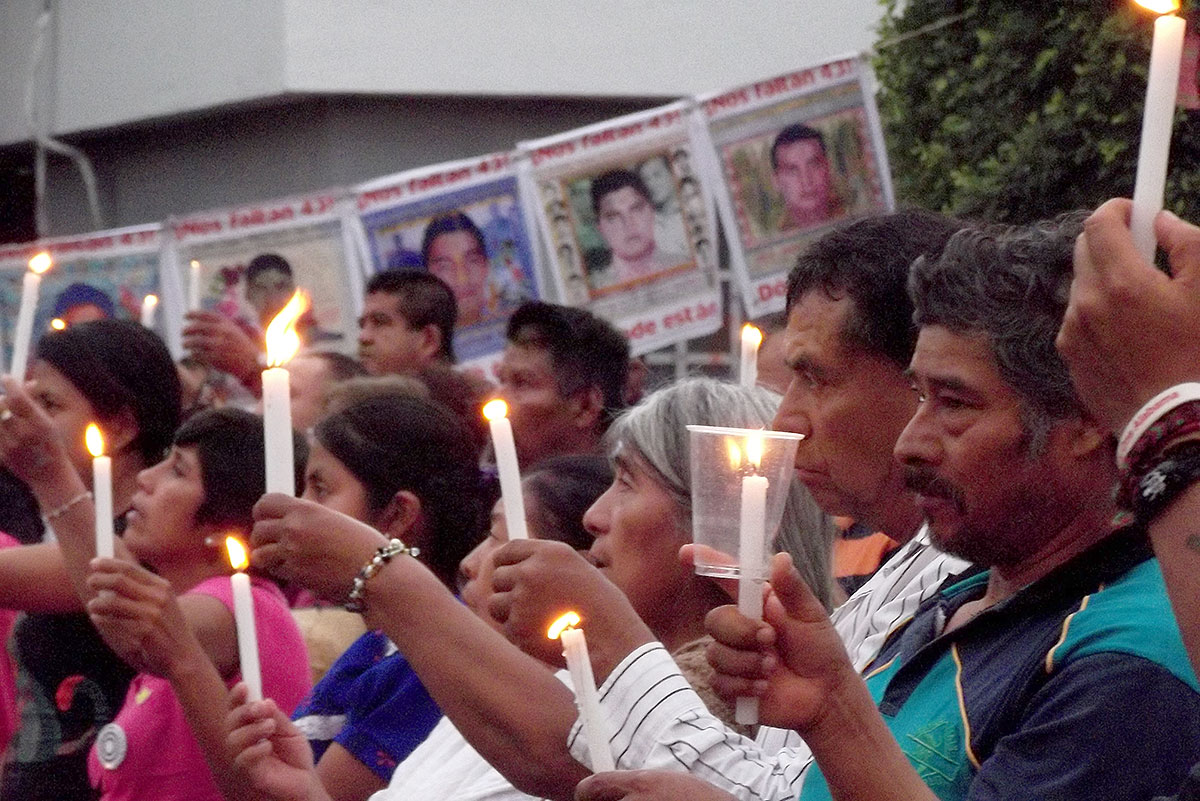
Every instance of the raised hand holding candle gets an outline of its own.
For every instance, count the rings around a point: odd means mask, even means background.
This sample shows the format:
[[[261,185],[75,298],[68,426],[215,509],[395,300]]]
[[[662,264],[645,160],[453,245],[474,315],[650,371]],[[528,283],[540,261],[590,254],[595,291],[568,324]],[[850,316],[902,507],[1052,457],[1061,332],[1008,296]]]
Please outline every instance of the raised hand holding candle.
[[[763,613],[762,588],[762,573],[766,543],[766,503],[769,480],[764,476],[759,474],[763,449],[763,436],[761,432],[752,432],[745,440],[746,461],[741,484],[740,522],[739,529],[739,573],[738,606],[741,613],[750,619],[761,620]],[[755,697],[738,697],[735,712],[737,722],[743,724],[757,724],[759,700]]]
[[[201,263],[197,260],[190,261],[188,304],[187,311],[199,311],[201,307]]]
[[[236,572],[231,577],[239,661],[242,679],[248,685],[248,702],[258,701],[263,699],[261,669],[255,623],[254,608],[250,579],[244,571],[248,566],[248,552],[238,537],[228,536],[225,542],[231,565]]]
[[[740,379],[741,387],[752,388],[757,384],[757,354],[763,339],[763,335],[760,329],[748,323],[743,326],[741,334]]]
[[[40,252],[30,259],[29,268],[23,278],[21,299],[15,328],[12,361],[9,374],[20,381],[24,381],[27,368],[35,313],[37,305],[42,275],[52,266],[52,260],[48,252]]]
[[[1131,231],[1136,247],[1147,261],[1153,262],[1156,246],[1153,226],[1155,217],[1162,208],[1184,40],[1187,22],[1173,13],[1179,9],[1178,0],[1135,0],[1138,4],[1161,15],[1155,23],[1131,217]]]
[[[287,304],[271,321],[266,332],[266,341],[268,369],[262,372],[262,392],[264,427],[266,478],[266,491],[295,495],[295,470],[290,395],[290,381],[288,372],[282,366],[299,351],[300,339],[295,327],[308,305],[307,296],[298,289]]]
[[[156,311],[158,303],[158,297],[153,294],[149,294],[144,297],[141,307],[140,316],[140,322],[143,327],[152,329],[155,325]]]
[[[519,469],[511,425],[507,417],[507,405],[502,399],[494,399],[483,406],[483,413],[489,424],[499,479],[508,536],[510,540],[524,539],[528,537]]]
[[[93,493],[95,512],[95,555],[102,558],[112,558],[114,554],[114,535],[112,469],[111,457],[104,455],[104,442],[100,429],[93,423],[87,426],[85,433],[86,447],[93,457]]]
[[[574,612],[567,612],[550,625],[547,634],[549,639],[562,639],[563,652],[575,692],[582,732],[588,747],[593,772],[607,772],[616,769],[611,749],[608,728],[600,710],[596,685],[584,634],[578,626],[581,617]]]

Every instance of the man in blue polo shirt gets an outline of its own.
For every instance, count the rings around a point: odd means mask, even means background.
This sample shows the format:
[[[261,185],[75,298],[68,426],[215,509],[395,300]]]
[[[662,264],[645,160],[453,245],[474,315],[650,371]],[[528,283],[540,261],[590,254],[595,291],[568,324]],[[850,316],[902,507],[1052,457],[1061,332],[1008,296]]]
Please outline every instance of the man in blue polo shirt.
[[[1200,754],[1200,695],[1144,533],[1116,520],[1112,438],[1083,412],[1054,343],[1066,303],[1073,245],[1082,218],[1077,216],[1014,231],[963,230],[951,238],[940,260],[916,262],[909,280],[920,331],[910,370],[920,406],[895,446],[937,546],[985,567],[952,580],[888,640],[860,680],[821,609],[782,558],[773,565],[773,592],[766,604],[766,625],[747,620],[729,606],[710,614],[710,630],[722,644],[709,650],[723,695],[761,694],[760,720],[798,730],[812,749],[818,766],[805,777],[799,799],[1143,799],[1174,789]],[[580,787],[580,799],[718,797],[719,792],[686,778],[638,775],[593,777]]]

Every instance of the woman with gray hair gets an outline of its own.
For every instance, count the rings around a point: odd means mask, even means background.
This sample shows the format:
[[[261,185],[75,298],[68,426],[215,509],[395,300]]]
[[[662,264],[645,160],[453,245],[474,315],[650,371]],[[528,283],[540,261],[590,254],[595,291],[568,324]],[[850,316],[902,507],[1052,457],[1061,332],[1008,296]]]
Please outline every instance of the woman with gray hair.
[[[397,798],[476,799],[572,798],[574,787],[588,772],[568,752],[568,738],[577,715],[571,692],[549,667],[562,665],[558,645],[546,639],[547,624],[569,607],[582,614],[597,668],[602,681],[615,643],[659,641],[676,656],[702,697],[717,700],[706,689],[712,673],[703,659],[705,614],[729,600],[714,579],[697,575],[679,560],[680,548],[691,541],[691,499],[687,423],[765,428],[773,418],[778,396],[708,379],[694,379],[658,391],[616,421],[607,435],[615,480],[584,515],[584,525],[595,538],[586,559],[565,543],[530,540],[510,542],[496,552],[489,609],[497,620],[481,621],[455,600],[397,542],[305,501],[272,495],[259,502],[255,532],[256,564],[274,569],[329,599],[342,599],[352,585],[370,617],[395,642],[474,753],[468,758],[459,747],[424,760],[430,769],[418,771],[403,762],[375,801]],[[246,703],[243,690],[234,690],[228,745],[244,775],[246,791],[280,799],[328,799],[290,722],[268,702]],[[828,600],[830,527],[801,489],[787,507],[784,527],[811,526],[812,546],[796,560],[818,594]],[[357,584],[347,564],[371,563]],[[526,651],[517,650],[492,626],[500,627]],[[381,545],[380,559],[372,562],[371,552]]]

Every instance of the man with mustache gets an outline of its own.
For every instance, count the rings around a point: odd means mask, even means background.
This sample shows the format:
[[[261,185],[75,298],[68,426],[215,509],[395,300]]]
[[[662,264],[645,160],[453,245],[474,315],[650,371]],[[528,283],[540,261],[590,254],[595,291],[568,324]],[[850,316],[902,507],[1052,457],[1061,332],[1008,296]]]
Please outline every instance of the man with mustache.
[[[815,753],[817,765],[804,780],[799,801],[815,798],[1144,799],[1175,788],[1198,756],[1200,693],[1165,595],[1162,574],[1141,528],[1117,517],[1113,440],[1083,409],[1054,343],[1066,304],[1073,245],[1082,221],[1077,215],[1015,231],[965,230],[952,238],[938,261],[918,260],[909,279],[920,333],[909,372],[921,404],[895,446],[936,545],[987,568],[949,582],[888,640],[860,680],[831,627],[784,559],[775,560],[765,624],[747,620],[729,606],[713,612],[708,627],[722,644],[710,650],[722,694],[761,694],[761,718],[798,729]],[[621,797],[633,782],[650,782],[659,794],[668,781],[646,775],[597,777],[580,788],[582,799]]]

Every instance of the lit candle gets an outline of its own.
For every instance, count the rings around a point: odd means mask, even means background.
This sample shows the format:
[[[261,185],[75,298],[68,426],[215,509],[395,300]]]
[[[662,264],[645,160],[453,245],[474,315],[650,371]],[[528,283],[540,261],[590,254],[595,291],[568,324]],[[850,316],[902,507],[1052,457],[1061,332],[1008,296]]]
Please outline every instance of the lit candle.
[[[1161,14],[1155,23],[1131,217],[1131,231],[1137,249],[1149,261],[1153,262],[1156,246],[1153,225],[1158,212],[1162,209],[1186,24],[1185,20],[1173,14],[1179,7],[1178,0],[1136,0],[1139,5]]]
[[[768,478],[759,474],[763,449],[763,437],[760,432],[748,436],[745,442],[746,462],[741,488],[739,538],[739,574],[738,605],[740,613],[753,620],[762,620],[762,574],[766,535],[765,521]],[[758,702],[757,697],[738,697],[735,712],[737,722],[743,724],[757,724]]]
[[[254,605],[249,576],[244,572],[248,565],[248,555],[245,547],[237,537],[226,536],[226,545],[231,565],[235,571],[231,578],[239,661],[242,679],[248,687],[248,702],[260,701],[263,697],[260,660],[255,626]]]
[[[489,424],[499,479],[508,536],[510,540],[523,539],[528,538],[519,469],[511,425],[507,417],[507,405],[502,399],[494,399],[483,406],[483,413]]]
[[[32,336],[33,325],[42,276],[53,264],[48,252],[40,252],[30,259],[29,268],[24,277],[21,298],[14,335],[13,357],[9,374],[19,381],[24,381],[28,363],[28,359]]]
[[[741,338],[740,383],[743,388],[753,388],[757,382],[757,354],[763,338],[762,331],[752,324],[747,323],[742,327]]]
[[[93,423],[87,426],[85,433],[86,447],[93,457],[93,491],[95,514],[95,555],[104,558],[112,558],[114,554],[114,531],[113,508],[112,469],[111,457],[104,455],[104,442],[100,429]]]
[[[616,770],[610,746],[607,726],[601,714],[594,676],[583,630],[577,627],[581,619],[575,612],[567,612],[551,624],[546,635],[551,639],[561,639],[565,658],[575,693],[582,733],[587,744],[593,772],[604,772]]]
[[[295,327],[297,322],[308,306],[307,296],[298,289],[289,301],[268,325],[266,333],[267,360],[269,367],[262,374],[262,391],[265,449],[266,491],[295,495],[293,435],[290,401],[290,381],[288,372],[282,365],[291,359],[300,348],[300,339]]]
[[[59,331],[65,330],[67,326],[66,322],[60,318],[53,318],[50,322],[50,327],[52,330]]]
[[[140,316],[140,321],[141,325],[147,328],[153,328],[155,324],[156,310],[158,303],[158,297],[153,294],[149,294],[144,297],[141,307]]]
[[[190,264],[188,306],[188,311],[199,311],[201,308],[201,263],[197,260],[191,260]]]

